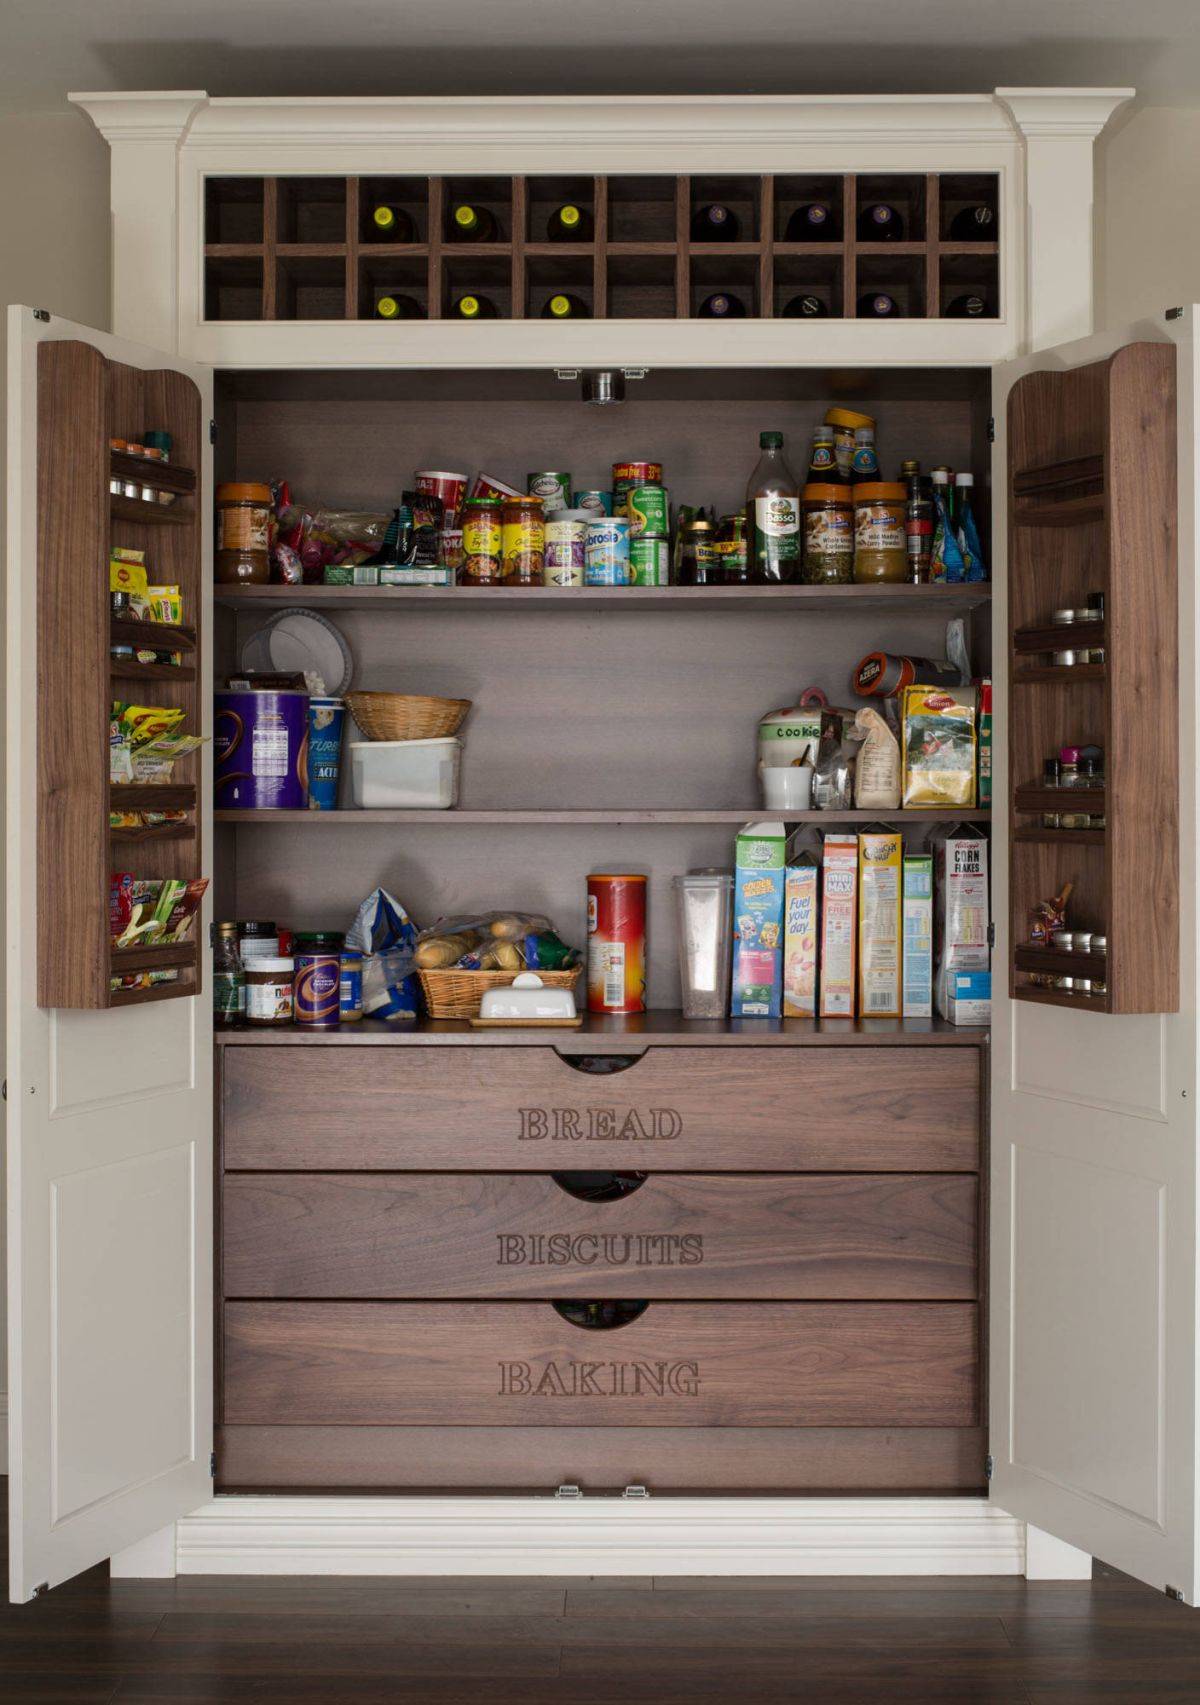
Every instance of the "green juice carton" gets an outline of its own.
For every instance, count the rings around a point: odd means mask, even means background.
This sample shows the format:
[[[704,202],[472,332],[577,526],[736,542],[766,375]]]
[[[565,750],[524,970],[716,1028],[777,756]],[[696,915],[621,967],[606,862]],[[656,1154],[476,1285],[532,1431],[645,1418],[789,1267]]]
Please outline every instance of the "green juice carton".
[[[736,838],[734,905],[734,940],[730,1015],[734,1017],[780,1017],[782,1004],[784,907],[787,833],[782,822],[747,823]]]

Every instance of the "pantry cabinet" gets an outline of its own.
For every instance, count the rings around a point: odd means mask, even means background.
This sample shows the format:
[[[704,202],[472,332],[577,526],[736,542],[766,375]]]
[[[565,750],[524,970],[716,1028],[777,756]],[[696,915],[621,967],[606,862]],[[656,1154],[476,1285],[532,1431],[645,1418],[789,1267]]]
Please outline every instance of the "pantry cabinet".
[[[21,1598],[176,1521],[183,1558],[194,1512],[270,1530],[291,1573],[312,1563],[279,1534],[339,1522],[339,1567],[387,1567],[366,1532],[378,1520],[422,1523],[422,1568],[438,1567],[440,1534],[466,1508],[474,1563],[488,1568],[491,1520],[469,1497],[505,1495],[506,1521],[552,1513],[522,1565],[552,1573],[575,1508],[551,1494],[571,1482],[589,1502],[641,1485],[696,1554],[722,1510],[773,1492],[801,1533],[819,1495],[890,1496],[879,1550],[825,1550],[821,1567],[884,1569],[908,1514],[948,1534],[960,1508],[992,1524],[952,1567],[1014,1567],[1016,1518],[1194,1598],[1195,850],[1181,837],[1178,890],[1154,889],[1155,938],[1179,946],[1179,993],[1152,979],[1102,1012],[1012,999],[996,975],[993,1036],[932,1021],[682,1021],[668,880],[677,870],[727,863],[733,829],[758,813],[750,735],[762,710],[812,684],[844,696],[847,668],[873,645],[935,658],[959,618],[977,671],[998,676],[993,808],[899,815],[910,842],[963,815],[992,829],[997,972],[1018,955],[1022,843],[1011,839],[1031,736],[1019,695],[1094,692],[1006,680],[1010,638],[1040,614],[1005,572],[1025,504],[1073,499],[1027,478],[1095,447],[1015,448],[1025,387],[1105,361],[1144,366],[1158,415],[1147,487],[1171,510],[1168,450],[1191,465],[1195,398],[1191,311],[1117,339],[1063,344],[1089,331],[1091,143],[1122,91],[999,91],[995,97],[894,100],[242,103],[186,94],[78,96],[112,143],[117,323],[173,353],[163,355],[16,309],[10,518],[9,801],[20,865],[9,908],[13,1596]],[[198,394],[195,718],[211,733],[209,690],[272,611],[301,602],[338,622],[363,685],[472,697],[461,808],[451,812],[208,813],[207,759],[199,767],[195,846],[220,916],[283,916],[300,928],[340,924],[380,881],[424,921],[456,905],[531,902],[579,937],[586,871],[632,864],[650,871],[649,1012],[564,1033],[474,1032],[454,1023],[221,1037],[215,1050],[203,995],[96,1013],[37,987],[41,942],[62,920],[27,908],[46,803],[26,635],[52,632],[14,563],[35,561],[52,519],[36,376],[81,349],[138,371],[178,369]],[[888,452],[975,469],[994,570],[989,586],[546,591],[210,587],[212,480],[285,474],[300,492],[390,507],[410,467],[454,464],[601,467],[633,449],[666,461],[677,497],[740,502],[748,445],[765,422],[799,445],[831,396],[876,415]],[[1169,764],[1175,712],[1140,654],[1099,689],[1166,733],[1138,794],[1157,811],[1158,871],[1171,867],[1172,823],[1194,818],[1194,515],[1180,480],[1177,582],[1120,527],[1107,547],[1107,586],[1137,557],[1163,646],[1179,631],[1178,776]],[[445,196],[463,185],[499,215],[500,238],[477,272],[444,236]],[[798,254],[783,217],[817,181],[841,210],[837,240]],[[743,221],[738,245],[696,245],[686,219],[698,187],[719,184]],[[913,231],[897,251],[859,239],[859,202],[886,177]],[[955,197],[994,197],[997,238],[963,255],[948,235]],[[560,250],[536,235],[563,186],[587,203],[594,235]],[[573,374],[603,364],[629,371],[624,410],[583,410]],[[1132,896],[1130,823],[1078,846]],[[384,192],[413,215],[414,243],[374,246],[364,208]],[[445,317],[459,279],[492,289],[509,312],[479,327]],[[430,318],[387,325],[366,316],[380,284],[415,290]],[[536,293],[558,285],[584,294],[590,319],[544,322]],[[861,287],[897,290],[908,312],[886,324],[850,312]],[[696,312],[708,288],[743,292],[748,315],[720,325]],[[941,318],[957,285],[995,291],[993,315]],[[779,311],[793,285],[840,309],[810,323]],[[565,1568],[601,1572],[613,1562],[577,1539]],[[1111,643],[1136,641],[1131,604],[1118,602]],[[233,1539],[237,1567],[261,1567],[264,1550]],[[1082,572],[1093,535],[1063,530]]]

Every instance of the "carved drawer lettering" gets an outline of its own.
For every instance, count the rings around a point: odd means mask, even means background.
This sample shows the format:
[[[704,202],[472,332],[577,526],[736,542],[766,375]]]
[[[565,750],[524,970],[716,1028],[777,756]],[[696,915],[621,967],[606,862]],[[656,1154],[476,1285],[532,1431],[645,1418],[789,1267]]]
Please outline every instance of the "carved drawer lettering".
[[[532,1107],[519,1109],[521,1141],[551,1140],[556,1141],[621,1142],[670,1141],[682,1135],[684,1122],[680,1111],[670,1108],[648,1109],[609,1107],[583,1109],[565,1106],[561,1107]]]

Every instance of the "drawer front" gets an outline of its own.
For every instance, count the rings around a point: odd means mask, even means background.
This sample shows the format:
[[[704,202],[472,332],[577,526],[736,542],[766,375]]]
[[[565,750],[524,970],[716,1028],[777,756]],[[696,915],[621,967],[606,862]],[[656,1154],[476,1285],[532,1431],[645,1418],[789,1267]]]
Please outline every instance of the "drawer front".
[[[330,1047],[288,1050],[247,1046],[223,1050],[224,1163],[229,1169],[320,1170],[552,1171],[570,1167],[686,1171],[969,1171],[977,1168],[979,1148],[979,1053],[975,1048],[922,1047],[754,1049],[650,1048],[626,1070],[593,1075],[570,1065],[550,1048],[441,1048],[416,1046],[397,1048]]]
[[[603,1204],[579,1200],[543,1174],[235,1174],[225,1176],[223,1192],[224,1295],[231,1298],[519,1298],[540,1297],[815,1299],[973,1299],[976,1295],[977,1179],[971,1175],[652,1175],[632,1194]]]
[[[229,1425],[636,1426],[712,1427],[971,1426],[978,1422],[978,1311],[970,1303],[653,1303],[640,1317],[614,1331],[591,1331],[572,1326],[548,1303],[235,1302],[224,1305],[224,1422]]]

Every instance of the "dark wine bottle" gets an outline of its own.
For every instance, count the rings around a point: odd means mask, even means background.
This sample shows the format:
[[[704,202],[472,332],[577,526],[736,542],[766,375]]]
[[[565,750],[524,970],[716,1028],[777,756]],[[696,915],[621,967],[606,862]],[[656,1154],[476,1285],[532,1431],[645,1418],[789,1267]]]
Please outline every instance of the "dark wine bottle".
[[[497,241],[499,237],[499,227],[495,216],[489,209],[465,202],[457,202],[451,206],[448,239],[451,243],[488,243]]]
[[[747,311],[743,301],[724,292],[717,292],[704,299],[698,310],[698,317],[713,317],[717,318],[738,317],[745,317]]]
[[[828,307],[821,298],[811,294],[798,294],[787,301],[782,310],[782,317],[827,317],[829,312]]]
[[[547,235],[550,242],[588,243],[593,240],[593,222],[590,213],[575,203],[566,203],[556,209],[548,221]]]
[[[542,310],[542,317],[560,320],[571,318],[590,318],[590,311],[584,301],[576,295],[565,293],[555,293],[548,298]]]
[[[403,208],[380,204],[374,207],[372,215],[373,236],[378,240],[399,244],[414,243],[417,239],[415,224],[410,215]]]
[[[499,317],[497,306],[490,298],[476,293],[465,293],[454,300],[450,316],[467,320],[491,319]]]
[[[965,293],[955,297],[947,304],[944,317],[953,318],[976,318],[989,316],[991,311],[985,298],[977,293]]]
[[[375,305],[375,316],[388,320],[425,318],[424,310],[418,300],[409,295],[396,292],[382,294],[377,299]]]
[[[872,243],[903,240],[904,234],[904,222],[899,212],[889,204],[880,202],[868,205],[859,213],[857,224],[857,238],[860,243]]]
[[[831,241],[836,240],[830,209],[826,203],[814,202],[799,206],[791,213],[786,226],[784,240],[789,243]]]
[[[962,209],[952,218],[949,229],[949,240],[957,242],[994,241],[996,236],[996,214],[991,206],[984,204],[977,204]]]
[[[875,292],[862,295],[857,300],[857,317],[900,317],[900,309],[894,298],[884,292]]]
[[[707,242],[735,242],[739,240],[740,221],[734,212],[722,204],[705,204],[693,212],[691,223],[691,240],[698,243]]]

